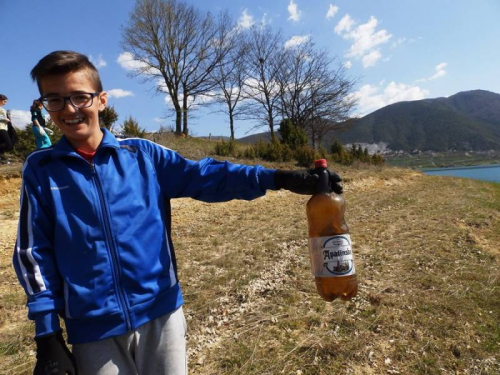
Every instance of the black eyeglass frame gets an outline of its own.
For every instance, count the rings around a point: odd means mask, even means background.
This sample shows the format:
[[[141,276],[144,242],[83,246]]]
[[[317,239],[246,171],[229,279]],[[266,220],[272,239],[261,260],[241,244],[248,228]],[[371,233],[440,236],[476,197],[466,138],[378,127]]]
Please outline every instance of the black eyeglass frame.
[[[40,97],[38,100],[48,112],[57,112],[63,110],[66,105],[66,102],[69,101],[72,106],[79,109],[87,108],[93,105],[93,100],[94,98],[102,93],[101,91],[97,91],[99,92],[90,93],[86,92],[76,93],[65,97],[63,96],[50,96]],[[45,100],[51,97],[58,97],[63,99],[63,103],[61,108],[57,110],[52,110],[48,109],[46,105],[44,104],[44,100]],[[84,94],[91,95],[90,100],[90,104],[89,104],[85,106],[76,106],[73,102],[71,98],[71,97],[81,95]]]

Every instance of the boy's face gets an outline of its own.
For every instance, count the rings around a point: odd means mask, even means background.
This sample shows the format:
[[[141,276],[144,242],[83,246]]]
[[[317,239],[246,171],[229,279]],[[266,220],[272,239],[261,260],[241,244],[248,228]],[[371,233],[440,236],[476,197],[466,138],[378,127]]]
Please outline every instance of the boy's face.
[[[0,107],[4,106],[7,102],[7,101],[5,98],[4,100],[0,100]]]
[[[92,106],[85,108],[76,108],[67,100],[63,109],[59,111],[49,113],[53,121],[62,132],[74,148],[78,148],[87,151],[92,151],[96,150],[102,140],[103,134],[100,128],[98,115],[105,107],[107,103],[107,94],[104,92],[93,98]],[[41,93],[43,97],[49,95],[56,95],[64,97],[79,93],[93,93],[97,91],[89,75],[86,70],[82,70],[65,74],[46,77],[40,80]]]

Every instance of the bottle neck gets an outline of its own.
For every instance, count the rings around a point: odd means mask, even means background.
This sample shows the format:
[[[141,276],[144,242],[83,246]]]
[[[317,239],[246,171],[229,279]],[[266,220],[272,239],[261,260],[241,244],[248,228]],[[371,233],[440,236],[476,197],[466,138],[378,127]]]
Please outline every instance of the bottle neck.
[[[316,193],[331,193],[332,191],[330,187],[329,180],[329,174],[327,169],[325,168],[315,168],[315,173],[319,176],[319,180],[316,185]]]

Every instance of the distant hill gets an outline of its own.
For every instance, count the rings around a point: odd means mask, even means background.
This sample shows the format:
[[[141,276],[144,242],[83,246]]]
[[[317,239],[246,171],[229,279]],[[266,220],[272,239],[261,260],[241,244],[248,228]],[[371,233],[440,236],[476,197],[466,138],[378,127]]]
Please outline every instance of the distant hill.
[[[324,139],[324,146],[328,148],[333,142],[333,138],[337,138],[343,143],[387,143],[390,149],[407,151],[416,150],[432,150],[436,151],[457,150],[479,150],[500,149],[500,94],[482,90],[476,90],[457,93],[447,98],[426,99],[415,101],[394,103],[371,113],[355,121],[353,126],[342,132],[337,131],[330,134],[328,139]],[[240,141],[252,143],[256,139],[269,137],[268,132],[242,138]]]

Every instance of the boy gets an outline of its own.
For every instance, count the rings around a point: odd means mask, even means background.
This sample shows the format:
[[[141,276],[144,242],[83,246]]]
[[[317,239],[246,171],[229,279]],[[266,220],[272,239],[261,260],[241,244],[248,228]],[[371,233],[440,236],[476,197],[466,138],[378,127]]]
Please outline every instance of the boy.
[[[39,87],[42,103],[64,135],[59,142],[50,148],[36,151],[27,158],[23,171],[20,220],[13,265],[28,296],[29,318],[35,320],[37,351],[35,375],[50,374],[109,375],[114,374],[187,374],[184,314],[182,310],[183,300],[177,276],[176,260],[170,233],[170,198],[189,197],[209,202],[219,202],[234,199],[253,199],[265,194],[266,190],[285,188],[298,193],[312,194],[317,176],[307,171],[276,171],[257,166],[236,165],[207,158],[196,162],[185,159],[173,151],[143,139],[118,140],[108,131],[99,127],[98,113],[106,107],[107,97],[96,69],[84,55],[69,51],[55,51],[41,59],[30,74]],[[66,346],[59,323],[58,314],[63,318],[73,353]],[[341,193],[340,177],[331,172],[331,188]]]

